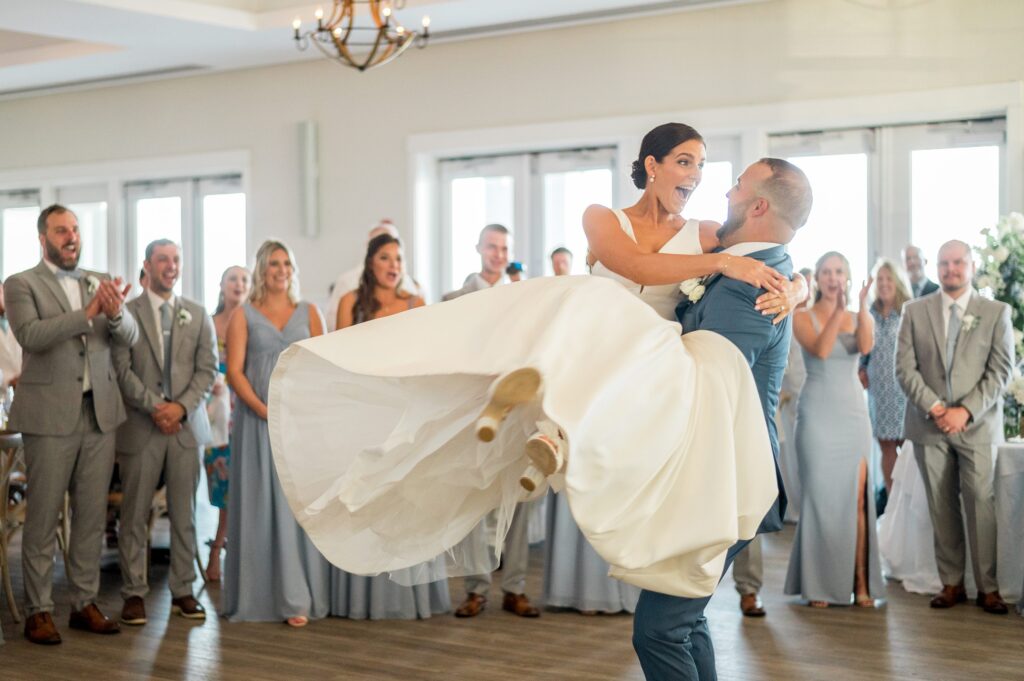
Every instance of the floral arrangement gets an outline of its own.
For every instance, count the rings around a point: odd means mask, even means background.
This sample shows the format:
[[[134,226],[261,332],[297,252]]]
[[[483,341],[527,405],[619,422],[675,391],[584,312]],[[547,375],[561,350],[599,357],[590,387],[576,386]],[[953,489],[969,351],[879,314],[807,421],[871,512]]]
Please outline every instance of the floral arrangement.
[[[1024,378],[1021,371],[1021,363],[1024,358],[1024,281],[1024,215],[1015,212],[1000,218],[996,226],[982,230],[986,245],[976,250],[981,262],[976,275],[975,284],[978,289],[987,293],[995,300],[1003,302],[1010,306],[1017,364],[1010,384],[1004,397],[1004,414],[1007,435],[1019,435],[1021,431],[1021,419],[1024,414]]]

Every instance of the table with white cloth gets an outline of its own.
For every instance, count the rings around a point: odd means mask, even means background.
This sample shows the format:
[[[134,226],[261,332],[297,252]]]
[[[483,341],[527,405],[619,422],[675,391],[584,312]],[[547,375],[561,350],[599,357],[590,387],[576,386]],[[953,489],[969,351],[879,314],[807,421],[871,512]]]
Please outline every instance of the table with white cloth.
[[[995,489],[998,551],[997,558],[997,572],[1001,593],[1007,597],[1019,597],[1024,608],[1024,440],[1013,440],[999,447],[995,469]]]

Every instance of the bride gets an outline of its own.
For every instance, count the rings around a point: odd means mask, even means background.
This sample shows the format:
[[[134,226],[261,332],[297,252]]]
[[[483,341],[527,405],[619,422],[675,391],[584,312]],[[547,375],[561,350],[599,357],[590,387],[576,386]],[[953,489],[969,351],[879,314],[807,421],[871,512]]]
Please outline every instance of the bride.
[[[486,513],[497,509],[496,547],[526,486],[543,489],[544,473],[557,472],[579,527],[618,578],[641,587],[682,596],[708,596],[718,582],[726,550],[739,538],[750,538],[777,496],[773,462],[759,399],[746,361],[728,340],[707,331],[683,336],[673,314],[684,288],[697,299],[703,277],[720,274],[766,289],[755,305],[780,321],[808,294],[802,276],[792,283],[757,260],[715,252],[717,223],[682,219],[681,213],[700,180],[706,152],[701,135],[689,126],[670,122],[647,133],[631,175],[643,194],[637,204],[620,211],[592,205],[583,216],[592,276],[536,279],[492,289],[296,344],[283,353],[271,381],[269,421],[275,463],[292,511],[324,556],[346,571],[363,574],[398,571],[448,551],[450,574],[490,571],[498,556],[459,555],[458,545]]]

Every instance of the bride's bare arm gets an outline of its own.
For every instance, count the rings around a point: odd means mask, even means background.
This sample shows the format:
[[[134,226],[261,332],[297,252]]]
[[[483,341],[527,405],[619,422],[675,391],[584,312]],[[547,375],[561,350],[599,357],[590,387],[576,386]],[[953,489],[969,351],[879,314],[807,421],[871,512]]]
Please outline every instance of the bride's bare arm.
[[[763,315],[774,315],[773,323],[778,324],[788,317],[809,295],[809,288],[803,276],[797,274],[788,282],[783,291],[779,292],[770,291],[760,296],[756,302],[755,309],[761,311]],[[720,223],[713,221],[700,221],[700,238],[702,250],[707,253],[720,246],[717,233],[721,227]]]
[[[247,346],[248,332],[244,309],[240,305],[232,314],[228,324],[226,343],[227,353],[227,381],[237,396],[258,416],[263,419],[267,419],[267,407],[258,397],[245,375],[244,370]]]
[[[642,252],[633,241],[624,234],[614,214],[607,207],[592,205],[584,212],[583,223],[590,253],[608,269],[641,285],[667,285],[716,273],[768,290],[783,291],[789,281],[774,269],[755,259],[721,253],[694,255],[684,255]]]

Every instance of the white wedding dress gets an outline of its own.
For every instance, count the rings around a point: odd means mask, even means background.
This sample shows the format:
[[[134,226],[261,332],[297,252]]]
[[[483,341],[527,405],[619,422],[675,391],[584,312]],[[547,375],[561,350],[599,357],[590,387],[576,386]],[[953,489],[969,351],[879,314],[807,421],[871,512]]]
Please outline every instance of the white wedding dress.
[[[498,509],[493,546],[499,547],[522,490],[518,482],[529,462],[523,447],[539,421],[549,418],[564,430],[570,447],[564,485],[572,512],[587,539],[621,580],[662,593],[695,597],[711,595],[720,578],[726,551],[739,538],[751,538],[777,495],[774,466],[760,401],[747,364],[731,342],[712,332],[695,332],[680,338],[680,325],[670,320],[679,297],[676,286],[642,287],[615,276],[598,263],[591,276],[541,278],[493,288],[297,343],[282,354],[270,383],[269,422],[274,459],[290,508],[319,550],[341,569],[358,574],[396,573],[447,552],[449,574],[470,574],[494,567],[495,549],[487,557],[460,555],[460,542],[488,512]],[[536,367],[545,380],[540,400],[513,409],[493,443],[477,441],[474,426],[496,377],[520,367]],[[699,253],[696,221],[691,221],[661,252]],[[619,212],[624,231],[633,236],[628,220]],[[411,578],[423,582],[437,575],[422,574]]]

